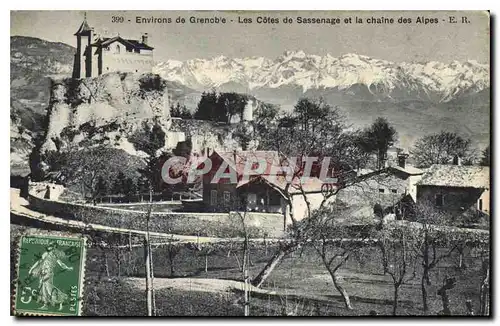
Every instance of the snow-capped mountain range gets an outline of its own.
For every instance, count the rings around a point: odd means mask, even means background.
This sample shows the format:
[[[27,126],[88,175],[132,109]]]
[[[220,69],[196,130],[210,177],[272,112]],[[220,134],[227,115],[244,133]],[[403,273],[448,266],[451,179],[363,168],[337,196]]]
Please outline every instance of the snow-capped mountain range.
[[[328,54],[324,56],[307,54],[303,51],[287,51],[274,60],[262,57],[231,58],[220,56],[210,59],[197,59],[182,61],[171,60],[157,64],[154,71],[167,79],[197,90],[205,90],[213,88],[227,88],[246,89],[250,91],[266,88],[274,89],[286,87],[293,87],[305,92],[309,90],[333,90],[349,95],[390,99],[415,99],[430,100],[434,102],[448,102],[462,96],[474,94],[486,89],[490,86],[489,65],[473,61],[444,63],[432,61],[424,63],[397,63],[356,54],[346,54],[337,58]]]

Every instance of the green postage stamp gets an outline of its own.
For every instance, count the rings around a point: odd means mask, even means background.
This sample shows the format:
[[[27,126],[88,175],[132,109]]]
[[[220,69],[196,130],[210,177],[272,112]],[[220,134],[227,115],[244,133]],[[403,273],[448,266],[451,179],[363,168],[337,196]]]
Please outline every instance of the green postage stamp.
[[[84,237],[28,235],[23,235],[19,240],[17,267],[16,290],[14,300],[14,314],[19,315],[43,315],[66,316],[77,316],[81,314],[84,278],[85,256],[86,250]]]

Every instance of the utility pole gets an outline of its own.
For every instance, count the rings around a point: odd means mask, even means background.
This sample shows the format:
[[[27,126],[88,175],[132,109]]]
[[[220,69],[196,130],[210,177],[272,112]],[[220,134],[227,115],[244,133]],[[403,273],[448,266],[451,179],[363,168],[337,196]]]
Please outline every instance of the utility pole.
[[[246,228],[245,229],[245,245],[246,249],[245,251],[246,253],[244,257],[244,309],[244,313],[245,317],[250,315],[249,311],[250,305],[250,287],[249,289],[250,282],[248,274],[249,262],[249,245],[248,236]]]
[[[150,201],[148,207],[146,218],[146,232],[144,244],[145,257],[146,273],[146,286],[147,304],[148,316],[154,316],[156,313],[154,298],[153,277],[153,267],[150,241],[149,226],[152,207],[152,190],[150,186]]]

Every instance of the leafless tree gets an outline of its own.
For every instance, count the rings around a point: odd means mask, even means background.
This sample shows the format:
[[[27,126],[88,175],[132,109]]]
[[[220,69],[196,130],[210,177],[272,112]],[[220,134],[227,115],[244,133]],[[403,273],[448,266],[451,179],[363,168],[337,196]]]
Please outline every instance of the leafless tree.
[[[172,234],[172,236],[168,239],[168,243],[166,248],[167,252],[167,257],[169,262],[170,268],[170,276],[174,277],[175,273],[175,258],[180,252],[182,248],[183,247],[178,244],[175,242],[179,240],[174,239]]]
[[[252,281],[253,286],[260,287],[271,273],[284,257],[301,247],[305,240],[297,218],[294,214],[294,204],[293,197],[298,194],[303,197],[306,207],[306,218],[310,217],[313,209],[301,181],[306,168],[302,163],[305,157],[316,157],[318,162],[322,162],[327,157],[332,160],[330,167],[338,171],[349,170],[351,166],[355,166],[357,161],[352,156],[354,145],[351,138],[347,135],[344,120],[338,109],[330,106],[321,100],[300,99],[296,105],[293,113],[283,116],[274,127],[267,131],[267,135],[263,137],[260,144],[261,148],[277,151],[281,156],[281,165],[288,168],[288,180],[284,186],[280,186],[274,183],[268,185],[281,195],[287,208],[287,217],[290,222],[288,241],[282,242],[275,253],[260,272]],[[336,193],[341,186],[340,182],[324,193],[324,198],[319,206],[324,206]],[[297,161],[289,161],[292,156]]]
[[[421,284],[422,300],[424,313],[427,313],[429,309],[427,299],[428,295],[427,286],[431,286],[430,273],[443,259],[450,257],[457,248],[460,242],[454,241],[448,241],[451,239],[446,236],[446,232],[438,229],[439,225],[443,226],[447,224],[448,216],[428,203],[419,203],[416,207],[415,213],[417,222],[421,223],[421,227],[416,230],[418,234],[413,243],[415,252],[421,261],[422,269]]]
[[[400,225],[394,224],[383,229],[379,232],[378,244],[382,254],[382,261],[384,273],[390,275],[393,285],[394,290],[393,305],[393,315],[397,314],[399,294],[401,286],[410,282],[416,277],[416,265],[417,261],[415,251],[413,250],[413,244],[415,240],[415,233],[413,229],[405,225]]]
[[[329,273],[336,289],[341,295],[348,311],[353,309],[348,292],[341,284],[338,272],[345,264],[349,259],[355,257],[362,249],[370,233],[371,226],[368,222],[365,228],[355,231],[346,221],[345,217],[349,216],[348,212],[345,208],[338,205],[329,205],[313,212],[308,221],[304,221],[304,233],[309,239]]]

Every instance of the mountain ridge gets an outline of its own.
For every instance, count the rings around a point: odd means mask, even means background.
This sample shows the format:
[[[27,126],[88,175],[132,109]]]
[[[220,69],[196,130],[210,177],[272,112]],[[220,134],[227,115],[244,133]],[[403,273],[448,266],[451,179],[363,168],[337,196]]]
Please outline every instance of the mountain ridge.
[[[349,53],[336,58],[328,54],[323,56],[308,54],[301,50],[297,51],[286,51],[275,59],[260,57],[230,58],[222,55],[209,59],[192,59],[184,61],[170,60],[156,64],[154,71],[166,79],[178,82],[188,87],[198,90],[204,90],[212,88],[224,88],[226,84],[233,84],[250,92],[265,88],[277,89],[281,87],[290,87],[297,86],[304,93],[312,89],[329,89],[346,94],[355,93],[357,85],[363,86],[373,99],[416,99],[434,102],[448,102],[462,96],[477,93],[490,87],[489,65],[472,60],[463,62],[454,61],[448,64],[435,61],[420,63],[398,63],[369,57],[364,55]]]

